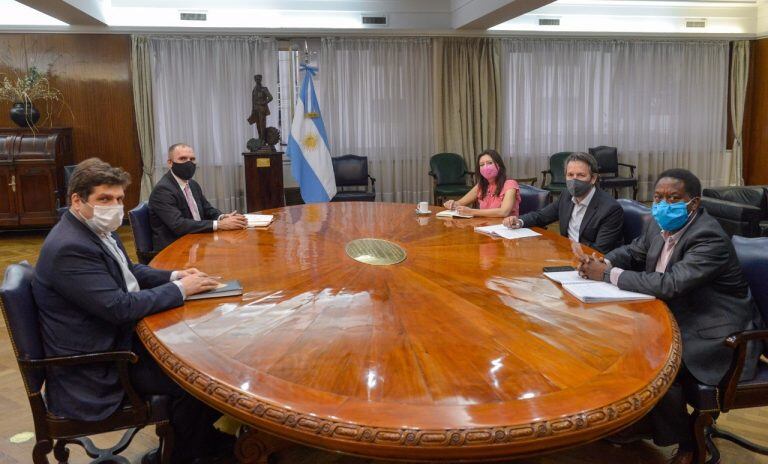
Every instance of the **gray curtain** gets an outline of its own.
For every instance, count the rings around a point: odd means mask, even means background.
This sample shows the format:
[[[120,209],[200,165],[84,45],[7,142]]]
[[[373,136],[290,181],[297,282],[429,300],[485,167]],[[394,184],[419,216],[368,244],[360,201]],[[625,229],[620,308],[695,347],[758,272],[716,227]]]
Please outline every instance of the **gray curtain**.
[[[149,42],[146,36],[131,35],[132,47],[131,60],[135,116],[142,162],[142,171],[140,184],[140,201],[146,201],[149,197],[153,187],[152,174],[154,163],[154,130],[152,84]]]
[[[745,40],[733,42],[730,81],[730,104],[731,120],[734,133],[734,138],[732,150],[729,185],[744,185],[743,172],[743,120],[749,69],[750,42]]]

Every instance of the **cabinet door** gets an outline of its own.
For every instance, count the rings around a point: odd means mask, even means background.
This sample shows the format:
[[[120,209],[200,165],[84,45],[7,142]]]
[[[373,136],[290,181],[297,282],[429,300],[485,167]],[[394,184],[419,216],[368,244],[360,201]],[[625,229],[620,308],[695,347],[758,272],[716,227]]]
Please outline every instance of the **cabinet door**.
[[[51,163],[17,163],[15,167],[16,173],[17,193],[19,220],[19,225],[49,225],[57,223],[57,213],[55,164]]]
[[[0,165],[0,226],[17,226],[19,221],[16,205],[16,192],[18,188],[14,174],[14,170],[12,166],[8,165]]]

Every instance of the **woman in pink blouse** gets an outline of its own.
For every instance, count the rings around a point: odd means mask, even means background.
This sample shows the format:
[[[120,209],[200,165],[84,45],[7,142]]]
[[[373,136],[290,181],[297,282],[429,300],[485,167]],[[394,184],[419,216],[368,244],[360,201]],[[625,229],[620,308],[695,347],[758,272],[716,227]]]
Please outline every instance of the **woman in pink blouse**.
[[[445,208],[454,209],[458,212],[475,216],[492,217],[503,217],[519,214],[520,197],[518,184],[515,180],[507,179],[505,166],[499,154],[495,150],[489,149],[481,153],[478,157],[476,165],[480,174],[478,184],[459,200],[449,200],[444,203]],[[477,201],[479,208],[469,208]]]

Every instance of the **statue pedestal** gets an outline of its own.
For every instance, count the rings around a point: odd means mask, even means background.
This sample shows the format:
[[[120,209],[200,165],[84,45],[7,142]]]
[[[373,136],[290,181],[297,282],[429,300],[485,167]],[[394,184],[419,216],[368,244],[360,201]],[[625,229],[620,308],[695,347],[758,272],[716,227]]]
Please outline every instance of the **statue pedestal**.
[[[283,152],[263,151],[243,153],[245,170],[246,208],[247,212],[253,212],[285,206],[283,186],[282,157]]]

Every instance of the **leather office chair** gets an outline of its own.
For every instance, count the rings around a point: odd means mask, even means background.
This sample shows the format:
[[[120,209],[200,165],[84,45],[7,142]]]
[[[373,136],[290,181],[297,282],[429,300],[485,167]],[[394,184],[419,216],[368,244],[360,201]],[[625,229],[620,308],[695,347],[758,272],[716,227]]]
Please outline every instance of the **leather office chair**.
[[[67,165],[63,167],[64,180],[62,188],[61,197],[62,198],[66,197],[68,191],[68,187],[69,181],[73,172],[77,165]],[[57,208],[57,219],[60,220],[69,208],[67,205],[68,199],[65,198],[64,205],[60,204]]]
[[[554,194],[558,194],[566,189],[565,164],[565,159],[573,152],[559,152],[550,156],[549,161],[549,169],[542,171],[542,188],[551,192]],[[547,175],[551,176],[551,181],[547,184]]]
[[[148,264],[158,253],[153,251],[152,236],[152,232],[150,224],[150,209],[147,202],[141,202],[136,207],[129,211],[128,215],[133,235],[138,259],[141,264]]]
[[[716,218],[726,232],[730,235],[738,235],[747,237],[768,236],[768,186],[736,186],[730,187],[705,188],[702,193],[702,205],[712,216]]]
[[[469,171],[463,157],[454,153],[440,153],[430,157],[430,169],[429,174],[433,179],[434,204],[440,206],[447,197],[461,197],[467,193],[474,185],[467,185],[467,175],[471,183],[473,178],[474,172]]]
[[[718,387],[699,384],[686,391],[687,400],[694,409],[694,430],[697,440],[696,462],[701,464],[708,463],[714,464],[719,462],[719,452],[711,438],[720,438],[728,440],[757,453],[768,455],[768,447],[759,446],[726,431],[720,430],[714,425],[714,417],[720,413],[735,409],[768,406],[768,363],[760,360],[755,378],[745,381],[740,381],[747,350],[747,342],[763,343],[763,354],[768,356],[768,330],[763,329],[734,333],[724,340],[725,344],[734,350],[731,366]],[[749,238],[734,236],[733,243],[747,281],[764,321],[768,321],[768,282],[765,278],[768,273],[768,238]],[[706,453],[707,448],[712,456],[707,462]]]
[[[351,154],[332,158],[333,169],[335,177],[336,186],[340,188],[336,195],[332,200],[333,202],[346,201],[367,201],[371,202],[375,201],[375,179],[368,174],[368,162],[366,156],[359,156]],[[371,182],[371,191],[367,191],[369,178]],[[344,190],[348,187],[356,187],[356,190]],[[359,187],[364,187],[365,190],[359,190]]]
[[[627,187],[632,187],[633,191],[633,199],[637,200],[638,186],[638,181],[635,172],[636,166],[634,165],[618,162],[617,147],[601,146],[589,148],[589,153],[594,156],[597,161],[600,187],[606,190],[611,188],[614,193],[614,197],[618,199],[618,190]],[[629,177],[619,175],[619,166],[627,167],[631,170]]]
[[[543,208],[552,201],[552,195],[549,191],[532,186],[523,184],[520,184],[520,192],[521,200],[519,210],[520,215],[526,214],[526,213],[539,210]]]
[[[39,329],[38,311],[33,298],[31,286],[34,270],[28,263],[10,264],[6,269],[4,281],[0,289],[0,307],[12,344],[33,415],[36,443],[33,449],[32,461],[36,464],[48,464],[47,455],[53,450],[55,458],[60,462],[67,462],[69,452],[66,445],[75,444],[83,447],[88,455],[100,462],[130,463],[127,459],[117,455],[127,447],[138,430],[145,426],[154,424],[161,443],[160,458],[163,463],[169,462],[173,445],[173,432],[169,422],[170,397],[164,396],[155,396],[143,401],[132,387],[129,378],[129,364],[137,361],[138,357],[131,351],[118,351],[46,358]],[[47,367],[62,367],[94,363],[116,363],[119,367],[120,380],[126,393],[126,404],[106,419],[98,421],[79,421],[56,416],[49,412],[42,396]],[[116,430],[126,430],[121,440],[110,449],[98,449],[87,436]]]
[[[653,220],[650,208],[639,202],[628,199],[617,199],[623,210],[623,232],[622,230],[624,244],[629,244],[636,238],[641,235],[647,223]]]

